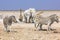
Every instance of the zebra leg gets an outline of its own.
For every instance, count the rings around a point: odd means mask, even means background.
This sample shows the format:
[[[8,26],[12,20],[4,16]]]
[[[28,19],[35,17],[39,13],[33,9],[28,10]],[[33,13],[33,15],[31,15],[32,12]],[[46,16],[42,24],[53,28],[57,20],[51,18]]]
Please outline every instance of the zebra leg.
[[[38,30],[42,30],[42,24],[40,24],[40,29]]]
[[[48,23],[48,26],[47,33],[50,33],[50,23]]]
[[[48,26],[48,31],[53,29],[50,28],[52,27],[51,26],[53,22],[51,22]]]
[[[9,31],[6,24],[5,26],[4,26],[7,32],[10,32],[10,29]]]
[[[37,27],[40,25],[35,23],[35,27],[37,31]]]
[[[6,31],[7,31],[7,25],[4,26]]]
[[[50,26],[49,29],[52,30],[51,25],[54,23],[52,22],[48,25]]]
[[[36,29],[39,25],[40,24],[36,24],[35,22],[35,27]]]
[[[51,22],[49,20],[48,24],[48,28],[47,31],[50,31]]]
[[[50,31],[50,26],[48,26],[48,31]]]

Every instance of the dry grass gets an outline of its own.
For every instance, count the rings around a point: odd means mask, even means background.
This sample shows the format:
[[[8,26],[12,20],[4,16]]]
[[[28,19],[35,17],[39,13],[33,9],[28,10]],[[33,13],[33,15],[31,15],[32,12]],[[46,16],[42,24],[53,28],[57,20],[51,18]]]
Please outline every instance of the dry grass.
[[[16,23],[18,24],[13,24],[11,27],[11,32],[8,33],[3,30],[3,26],[4,25],[0,24],[0,40],[60,40],[60,29],[59,25],[60,23],[56,24],[55,22],[52,26],[52,28],[55,28],[57,30],[52,31],[51,30],[48,34],[47,31],[39,31],[35,29],[34,24],[30,24],[29,22],[29,24],[23,23]],[[47,28],[44,24],[43,28],[47,29]],[[55,27],[53,27],[53,26],[54,26]],[[36,31],[35,32],[35,30],[36,30]]]
[[[60,40],[60,23],[56,24],[58,23],[54,23],[51,27],[54,29],[57,29],[52,31],[51,30],[48,34],[47,31],[44,30],[40,31],[36,30],[34,26],[34,24],[28,23],[30,24],[26,23],[28,24],[24,23],[21,23],[13,24],[10,29],[11,29],[11,32],[7,33],[8,32],[4,31],[3,27],[4,28],[2,23],[0,23],[0,40]],[[59,13],[56,15],[60,16],[60,11],[46,11],[45,13],[45,10],[43,15],[45,16],[49,16],[51,14],[56,13],[54,14]],[[4,12],[0,12],[0,14],[6,15],[4,14],[6,13],[8,16],[9,14],[10,13],[12,14],[10,15],[14,14],[18,17],[15,18],[19,18],[19,13],[21,12],[17,11],[19,12],[6,12],[8,11]],[[47,25],[45,25],[44,24],[43,29],[47,29]],[[48,15],[48,13],[49,13],[49,14]]]

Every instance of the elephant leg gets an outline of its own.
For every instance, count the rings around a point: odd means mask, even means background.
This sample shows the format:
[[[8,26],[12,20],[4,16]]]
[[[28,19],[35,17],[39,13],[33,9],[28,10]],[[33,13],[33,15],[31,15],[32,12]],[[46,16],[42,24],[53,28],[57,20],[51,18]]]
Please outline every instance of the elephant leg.
[[[34,23],[32,15],[29,19],[29,22]]]
[[[27,20],[27,22],[30,23],[30,17],[28,15]]]
[[[32,23],[34,23],[33,16],[32,18]]]
[[[27,18],[25,16],[25,21],[27,24]]]
[[[27,17],[25,21],[26,21],[27,24]]]
[[[31,18],[29,17],[29,24],[31,21],[30,22]]]

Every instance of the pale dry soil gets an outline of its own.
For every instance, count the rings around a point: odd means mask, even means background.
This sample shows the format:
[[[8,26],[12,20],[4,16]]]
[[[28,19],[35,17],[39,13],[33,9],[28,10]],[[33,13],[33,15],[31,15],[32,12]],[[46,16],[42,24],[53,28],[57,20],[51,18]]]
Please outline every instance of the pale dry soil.
[[[9,27],[11,31],[11,32],[8,33],[5,31],[2,23],[0,23],[0,40],[60,40],[60,23],[56,24],[58,23],[55,23],[50,27],[57,30],[55,30],[49,31],[49,32],[45,30],[40,30],[42,31],[37,30],[34,26],[34,24],[30,23],[15,23]],[[47,25],[45,25],[44,24],[43,29],[47,29]]]

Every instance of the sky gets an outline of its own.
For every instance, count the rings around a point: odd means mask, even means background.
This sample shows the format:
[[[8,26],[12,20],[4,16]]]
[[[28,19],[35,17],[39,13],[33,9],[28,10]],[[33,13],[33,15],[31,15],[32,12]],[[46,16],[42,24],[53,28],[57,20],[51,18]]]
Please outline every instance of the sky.
[[[38,10],[60,10],[60,0],[0,0],[0,10],[17,10],[21,9],[25,10],[29,8],[34,8]]]

